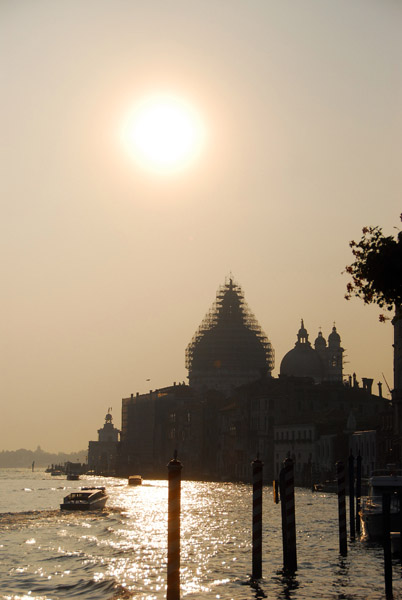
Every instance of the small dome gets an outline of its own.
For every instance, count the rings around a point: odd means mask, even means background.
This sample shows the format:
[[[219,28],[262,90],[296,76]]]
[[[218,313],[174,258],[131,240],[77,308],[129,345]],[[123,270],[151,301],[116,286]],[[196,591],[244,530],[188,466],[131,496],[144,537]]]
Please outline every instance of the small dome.
[[[335,326],[333,326],[331,334],[328,337],[328,341],[330,346],[339,346],[341,341],[340,335],[338,334]]]
[[[304,321],[302,318],[301,322],[301,326],[298,332],[298,336],[297,334],[299,344],[300,343],[308,343],[308,333],[305,327],[304,326]]]
[[[319,331],[317,338],[316,337],[314,344],[316,350],[321,349],[326,347],[326,341],[324,337],[323,336],[321,331]]]

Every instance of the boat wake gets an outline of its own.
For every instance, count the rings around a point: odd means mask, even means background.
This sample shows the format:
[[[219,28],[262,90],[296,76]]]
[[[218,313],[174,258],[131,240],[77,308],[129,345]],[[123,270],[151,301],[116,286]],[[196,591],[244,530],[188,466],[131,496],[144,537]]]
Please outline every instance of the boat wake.
[[[45,518],[54,519],[59,514],[59,510],[34,510],[36,511],[16,512],[10,512],[0,513],[0,528],[4,527],[29,525],[34,521]]]

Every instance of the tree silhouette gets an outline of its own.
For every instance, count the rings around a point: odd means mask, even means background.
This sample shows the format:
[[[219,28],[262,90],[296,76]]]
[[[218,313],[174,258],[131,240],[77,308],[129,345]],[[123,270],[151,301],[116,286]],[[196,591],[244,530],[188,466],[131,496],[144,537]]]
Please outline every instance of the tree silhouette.
[[[344,297],[348,300],[354,296],[360,298],[367,304],[373,303],[389,311],[396,309],[399,314],[402,303],[402,231],[398,233],[396,237],[384,235],[382,229],[377,227],[365,227],[361,230],[363,234],[359,242],[351,241],[349,245],[352,249],[352,253],[355,259],[353,263],[345,269],[352,279],[347,285],[347,292]],[[379,321],[385,321],[386,317],[381,313]]]

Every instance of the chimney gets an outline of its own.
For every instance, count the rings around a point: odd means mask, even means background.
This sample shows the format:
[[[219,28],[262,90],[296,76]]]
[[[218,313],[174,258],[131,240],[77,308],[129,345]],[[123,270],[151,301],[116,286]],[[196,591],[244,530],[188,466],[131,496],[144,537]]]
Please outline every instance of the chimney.
[[[372,389],[373,379],[366,378],[362,378],[363,385],[363,389],[369,393],[370,394],[372,393]]]

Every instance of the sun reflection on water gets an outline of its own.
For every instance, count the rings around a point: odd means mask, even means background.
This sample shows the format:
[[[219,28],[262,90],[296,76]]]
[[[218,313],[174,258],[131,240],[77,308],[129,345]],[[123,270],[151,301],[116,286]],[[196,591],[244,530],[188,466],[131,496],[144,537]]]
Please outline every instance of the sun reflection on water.
[[[356,600],[380,597],[383,590],[382,577],[378,575],[377,563],[381,552],[358,543],[350,547],[346,567],[338,563],[337,503],[335,497],[312,496],[310,491],[297,490],[296,503],[299,570],[293,580],[283,576],[280,522],[280,507],[273,502],[271,489],[263,488],[263,578],[257,589],[250,587],[251,555],[251,486],[241,484],[194,482],[182,481],[181,508],[181,598],[210,600],[219,598],[241,600],[266,597],[275,598],[311,599],[313,590],[322,589],[323,597],[334,600],[346,592]],[[56,597],[60,600],[83,596],[86,600],[135,600],[161,600],[166,598],[167,564],[167,510],[168,490],[167,481],[145,481],[142,486],[130,487],[126,480],[97,478],[92,484],[107,486],[109,500],[106,511],[88,513],[68,513],[58,510],[5,514],[0,520],[2,542],[7,549],[8,566],[0,567],[0,579],[5,589],[10,589],[10,600],[18,600],[30,591],[27,597],[37,600]]]

